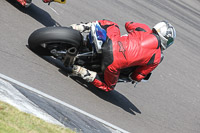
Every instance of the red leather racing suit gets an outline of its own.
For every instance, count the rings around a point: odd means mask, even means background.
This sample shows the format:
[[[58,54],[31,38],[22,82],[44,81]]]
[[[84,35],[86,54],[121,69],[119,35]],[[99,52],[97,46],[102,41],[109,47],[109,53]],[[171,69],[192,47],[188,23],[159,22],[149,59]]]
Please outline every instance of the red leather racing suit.
[[[105,44],[103,47],[103,56],[102,63],[104,75],[102,80],[97,76],[92,84],[101,89],[105,91],[109,91],[113,90],[118,80],[120,74],[120,70],[134,66],[138,67],[131,73],[130,78],[136,81],[140,81],[144,78],[153,70],[157,67],[161,60],[161,51],[160,44],[161,44],[159,36],[153,33],[151,29],[147,25],[140,23],[126,22],[125,27],[129,35],[121,36],[120,33],[119,27],[116,23],[106,20],[100,20],[98,21],[102,28],[106,30],[108,36]]]

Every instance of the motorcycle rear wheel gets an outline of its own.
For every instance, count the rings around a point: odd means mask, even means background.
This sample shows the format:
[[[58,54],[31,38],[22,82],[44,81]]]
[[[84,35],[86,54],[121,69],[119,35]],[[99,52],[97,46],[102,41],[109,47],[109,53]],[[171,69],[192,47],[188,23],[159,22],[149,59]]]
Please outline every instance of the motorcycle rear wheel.
[[[76,47],[77,49],[81,46],[83,37],[82,36],[80,32],[67,27],[44,27],[46,28],[42,28],[35,31],[29,36],[28,41],[28,45],[30,49],[34,52],[39,55],[48,56],[52,56],[51,52],[50,54],[50,49],[47,49],[47,46],[50,45],[63,45],[67,47]],[[43,47],[41,46],[45,44],[45,47]]]

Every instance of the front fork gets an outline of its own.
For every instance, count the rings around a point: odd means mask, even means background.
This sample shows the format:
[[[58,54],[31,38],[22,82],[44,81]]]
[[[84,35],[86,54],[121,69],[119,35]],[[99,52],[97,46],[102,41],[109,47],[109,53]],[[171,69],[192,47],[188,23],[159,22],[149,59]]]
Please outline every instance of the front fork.
[[[76,55],[77,55],[77,48],[76,47],[72,47],[68,49],[64,58],[63,62],[66,67],[72,66],[74,64]]]

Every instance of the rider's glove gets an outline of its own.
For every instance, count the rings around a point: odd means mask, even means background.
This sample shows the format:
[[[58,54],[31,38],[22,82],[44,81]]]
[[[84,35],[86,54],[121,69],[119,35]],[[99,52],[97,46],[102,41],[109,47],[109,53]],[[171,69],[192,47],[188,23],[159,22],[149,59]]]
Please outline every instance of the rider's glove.
[[[74,24],[70,25],[72,28],[81,32],[86,32],[86,33],[90,32],[90,30],[92,22],[88,22],[88,23]]]
[[[132,80],[131,83],[133,84],[137,81]]]
[[[134,80],[131,78],[131,74],[130,73],[129,78],[131,81],[131,82],[134,86],[135,88],[138,83],[138,81]]]

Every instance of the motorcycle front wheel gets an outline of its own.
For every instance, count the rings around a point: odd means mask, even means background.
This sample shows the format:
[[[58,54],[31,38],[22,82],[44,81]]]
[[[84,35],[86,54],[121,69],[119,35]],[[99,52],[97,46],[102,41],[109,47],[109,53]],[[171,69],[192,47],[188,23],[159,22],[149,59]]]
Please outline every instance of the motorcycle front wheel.
[[[52,49],[60,49],[58,50],[66,49],[72,47],[74,47],[78,49],[81,46],[83,37],[82,36],[80,32],[76,30],[74,30],[68,27],[44,27],[46,28],[42,28],[35,31],[29,36],[28,41],[28,45],[30,49],[34,52],[39,55],[47,56],[51,56],[52,55],[51,52]]]

